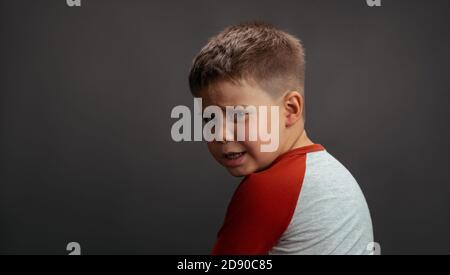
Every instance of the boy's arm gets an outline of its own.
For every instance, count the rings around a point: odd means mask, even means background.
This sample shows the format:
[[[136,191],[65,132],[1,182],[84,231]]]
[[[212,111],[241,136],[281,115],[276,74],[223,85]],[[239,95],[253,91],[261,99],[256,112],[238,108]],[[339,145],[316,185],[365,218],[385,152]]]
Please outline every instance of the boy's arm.
[[[291,220],[296,207],[304,175],[304,168],[297,166],[295,167],[286,163],[281,172],[273,171],[271,173],[255,174],[248,177],[243,181],[236,191],[229,205],[223,226],[219,232],[217,241],[212,252],[213,255],[261,255],[268,254],[272,248],[276,245],[281,236],[287,228]]]

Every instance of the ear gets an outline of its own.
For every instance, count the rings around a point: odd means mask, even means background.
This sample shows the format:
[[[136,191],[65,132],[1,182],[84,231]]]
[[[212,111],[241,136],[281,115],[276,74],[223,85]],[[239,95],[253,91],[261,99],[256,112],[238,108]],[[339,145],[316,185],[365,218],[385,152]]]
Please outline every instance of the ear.
[[[285,123],[286,127],[290,127],[296,123],[302,118],[303,118],[304,102],[304,97],[297,91],[291,91],[286,94],[284,98],[285,120],[286,118]]]

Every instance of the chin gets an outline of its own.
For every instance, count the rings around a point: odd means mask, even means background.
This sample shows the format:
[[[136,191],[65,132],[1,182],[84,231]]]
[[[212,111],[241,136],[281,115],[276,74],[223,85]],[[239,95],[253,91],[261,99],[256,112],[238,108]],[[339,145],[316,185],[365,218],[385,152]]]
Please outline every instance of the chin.
[[[245,171],[249,169],[246,169],[242,168],[238,167],[239,168],[227,168],[228,171],[232,176],[237,177],[244,177],[252,173],[251,171]]]

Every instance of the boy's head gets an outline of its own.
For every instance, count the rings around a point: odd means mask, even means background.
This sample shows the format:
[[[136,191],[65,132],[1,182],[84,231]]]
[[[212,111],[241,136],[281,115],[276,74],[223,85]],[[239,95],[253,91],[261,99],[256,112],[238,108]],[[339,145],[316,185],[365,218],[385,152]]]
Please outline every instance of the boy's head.
[[[279,106],[279,146],[275,152],[260,152],[262,140],[252,141],[227,141],[226,136],[224,141],[214,141],[208,143],[208,148],[217,161],[228,169],[233,176],[243,176],[266,169],[280,155],[292,149],[304,133],[304,91],[305,71],[304,50],[300,41],[292,35],[264,23],[247,23],[229,27],[209,40],[194,60],[189,77],[190,88],[193,95],[203,99],[204,107],[213,106],[223,107],[230,106]],[[258,117],[270,130],[271,126],[271,120],[263,117]],[[247,118],[245,118],[246,127],[248,128]]]

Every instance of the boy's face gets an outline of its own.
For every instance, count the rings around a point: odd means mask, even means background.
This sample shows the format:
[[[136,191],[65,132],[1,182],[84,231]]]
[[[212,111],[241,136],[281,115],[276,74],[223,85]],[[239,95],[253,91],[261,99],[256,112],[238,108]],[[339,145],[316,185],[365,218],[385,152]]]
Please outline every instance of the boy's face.
[[[258,109],[259,106],[268,106],[267,117],[256,116],[258,123],[264,122],[267,126],[267,129],[271,129],[271,118],[271,106],[279,106],[279,138],[279,145],[276,151],[272,152],[261,152],[261,145],[268,143],[261,141],[257,133],[257,141],[249,141],[248,135],[250,125],[248,115],[244,118],[246,138],[245,141],[237,141],[236,132],[236,127],[239,122],[234,119],[230,120],[225,119],[225,110],[223,119],[224,123],[230,123],[235,126],[233,142],[226,139],[226,128],[224,125],[223,136],[224,141],[213,141],[208,143],[209,150],[215,159],[229,171],[234,176],[239,177],[263,170],[269,166],[280,154],[284,136],[284,124],[282,104],[281,99],[274,99],[268,93],[257,86],[244,81],[239,85],[229,82],[224,81],[214,86],[216,88],[201,93],[204,108],[211,106],[217,106],[223,108],[228,106],[232,107],[241,106],[254,106]]]

